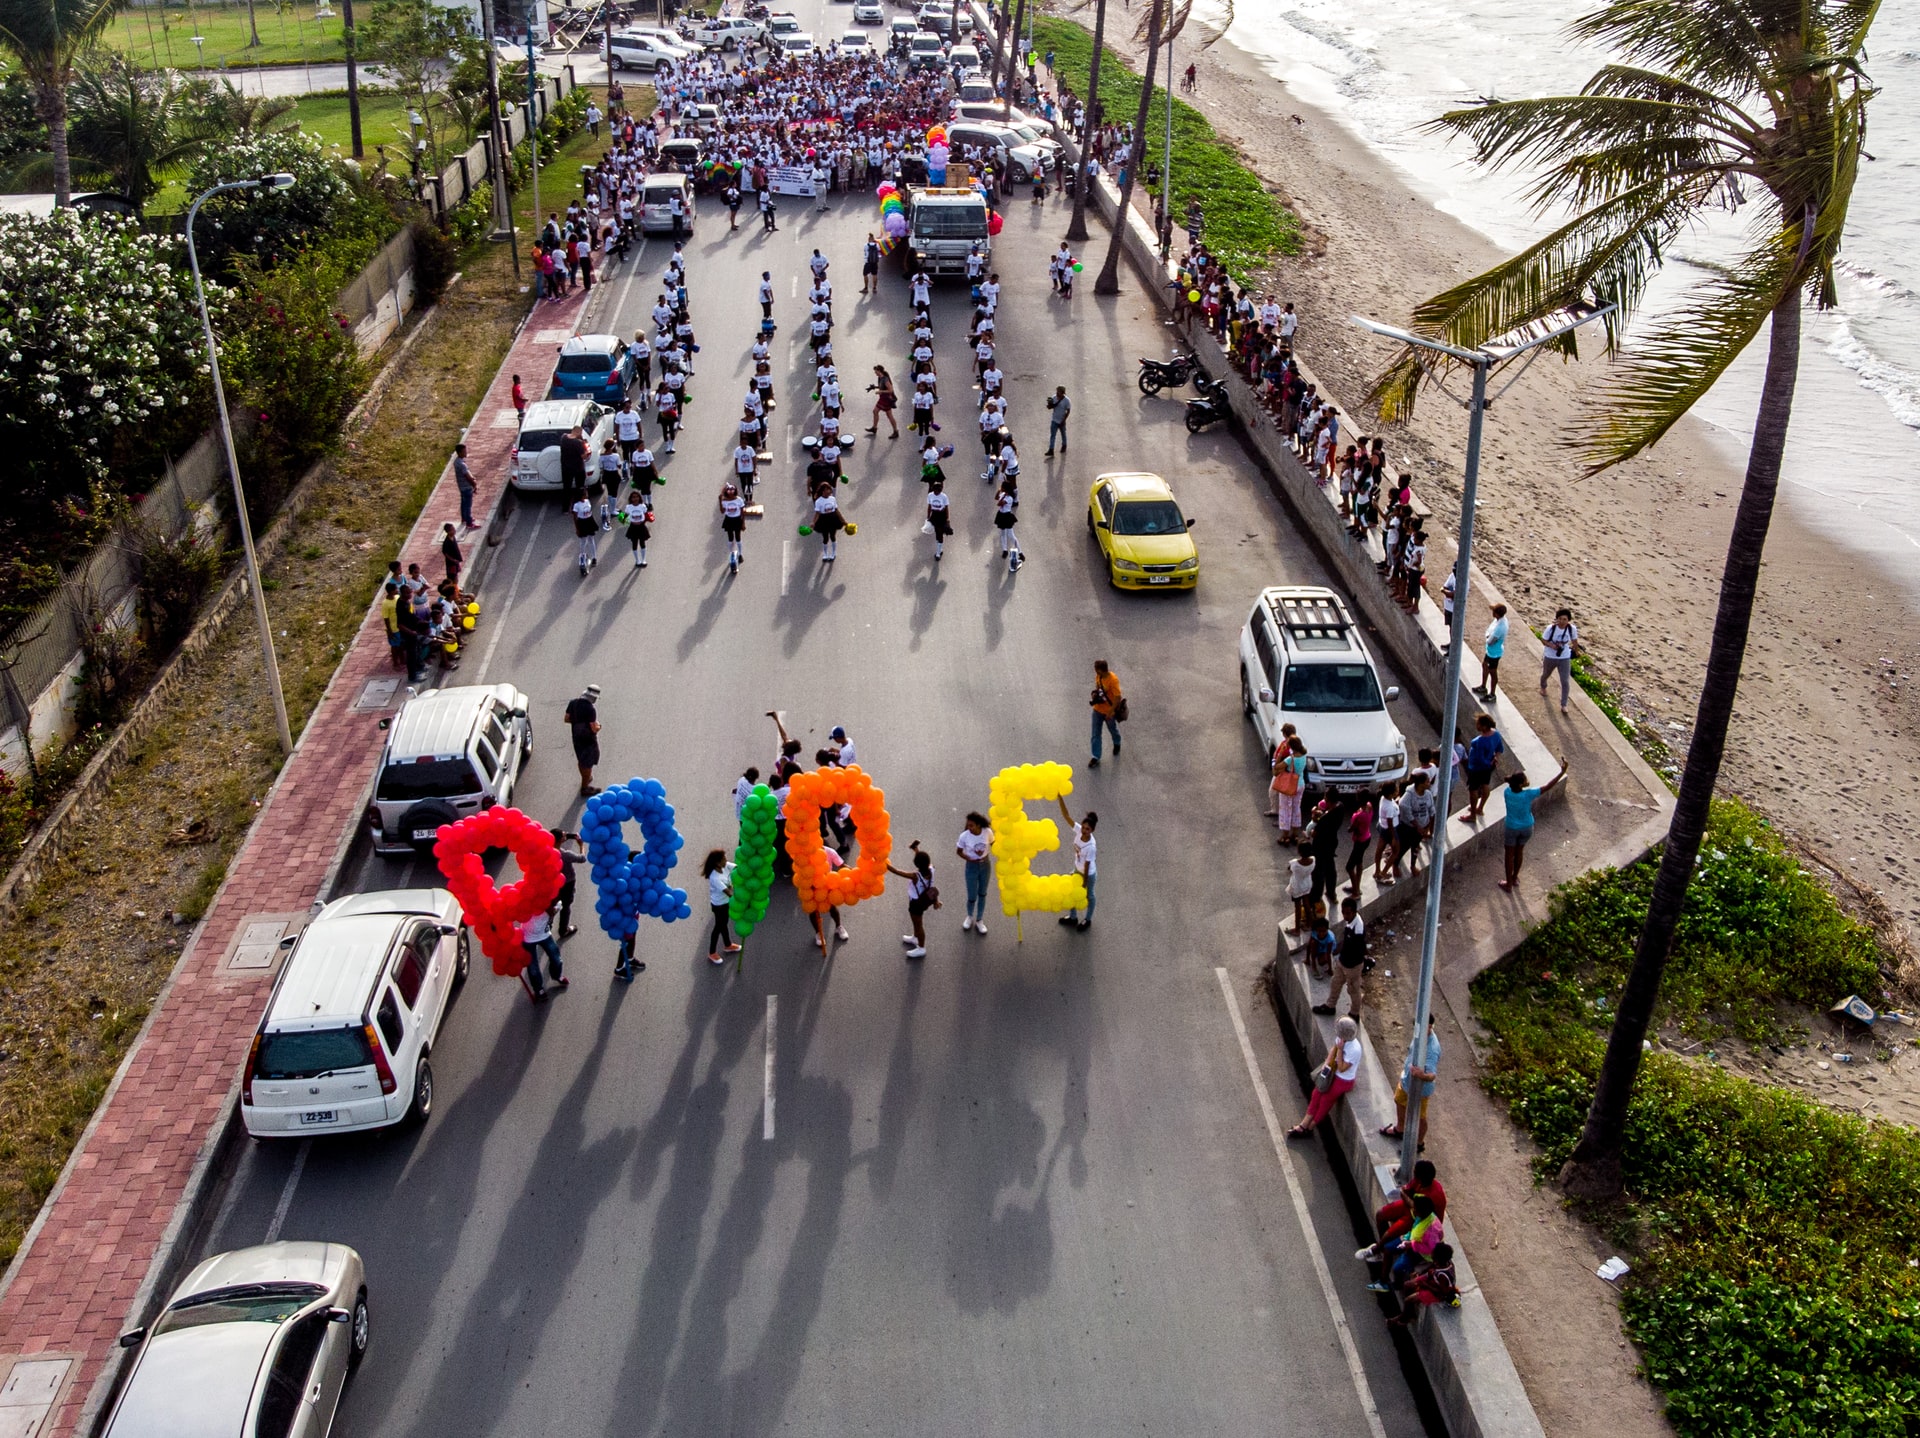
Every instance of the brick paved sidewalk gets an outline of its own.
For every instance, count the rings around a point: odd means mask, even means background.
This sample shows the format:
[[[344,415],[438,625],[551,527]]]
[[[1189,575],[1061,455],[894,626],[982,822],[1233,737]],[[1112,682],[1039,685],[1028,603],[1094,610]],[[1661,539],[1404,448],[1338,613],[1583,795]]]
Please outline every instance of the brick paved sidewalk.
[[[131,1312],[188,1187],[197,1160],[224,1123],[227,1106],[272,980],[272,969],[234,969],[225,962],[244,919],[265,914],[305,914],[318,895],[344,838],[357,822],[384,737],[378,721],[394,704],[359,706],[369,680],[393,677],[385,634],[369,596],[368,613],[237,855],[217,896],[158,998],[152,1016],[17,1256],[0,1293],[0,1433],[48,1438],[77,1432],[93,1391],[116,1354],[116,1336],[139,1317]],[[534,397],[552,366],[554,347],[577,325],[585,304],[578,294],[558,303],[538,303],[509,351],[465,437],[477,485],[475,515],[491,516],[504,492],[508,456],[516,435],[510,377],[517,369]],[[399,557],[437,576],[441,526],[459,520],[459,498],[448,469],[423,509]],[[35,1382],[58,1404],[43,1427],[7,1425]]]

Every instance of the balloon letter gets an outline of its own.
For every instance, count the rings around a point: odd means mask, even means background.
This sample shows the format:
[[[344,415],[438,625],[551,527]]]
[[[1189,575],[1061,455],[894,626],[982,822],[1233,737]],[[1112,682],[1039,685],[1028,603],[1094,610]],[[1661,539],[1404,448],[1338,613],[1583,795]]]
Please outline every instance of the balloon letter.
[[[526,966],[526,955],[519,925],[548,909],[558,897],[564,880],[562,860],[548,829],[515,808],[496,807],[440,828],[434,853],[449,890],[460,904],[496,974],[516,977]],[[485,870],[482,855],[492,848],[505,848],[513,854],[524,876],[517,882],[499,890]]]
[[[673,807],[666,802],[664,786],[656,779],[633,778],[625,784],[608,787],[588,801],[581,824],[597,892],[596,911],[603,931],[618,944],[636,933],[638,916],[645,913],[669,923],[692,915],[685,890],[668,886],[665,878],[677,862],[684,841],[675,828]],[[628,820],[639,821],[644,842],[642,852],[633,854],[621,831]]]
[[[742,806],[729,912],[733,924],[742,938],[747,937],[766,915],[774,872],[774,850],[777,802],[765,783],[754,787]]]
[[[857,903],[882,892],[891,850],[890,821],[884,806],[884,795],[857,765],[843,769],[827,768],[792,776],[785,810],[787,849],[794,866],[794,882],[804,910],[810,914]],[[836,871],[830,868],[819,828],[822,809],[843,804],[850,807],[859,844],[858,860]]]
[[[1052,819],[1030,819],[1024,811],[1024,801],[1052,801],[1072,792],[1072,767],[1061,763],[1012,765],[991,779],[989,820],[994,834],[992,849],[998,864],[998,879],[1003,910],[1010,917],[1024,910],[1062,912],[1086,905],[1086,881],[1078,873],[1035,875],[1031,864],[1036,854],[1060,848],[1059,828]]]

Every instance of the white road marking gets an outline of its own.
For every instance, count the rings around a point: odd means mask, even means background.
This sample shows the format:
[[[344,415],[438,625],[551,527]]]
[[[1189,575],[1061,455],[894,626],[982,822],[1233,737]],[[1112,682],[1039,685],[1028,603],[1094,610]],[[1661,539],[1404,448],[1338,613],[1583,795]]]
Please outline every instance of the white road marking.
[[[538,535],[547,509],[543,506],[536,511],[533,526],[528,538],[526,547],[516,569],[505,600],[500,610],[492,618],[493,628],[473,681],[476,685],[483,682],[506,626],[506,620],[517,598],[526,568],[537,547]]]
[[[766,1006],[763,1118],[763,1140],[772,1140],[775,1135],[775,1099],[774,1092],[776,1057],[777,994],[768,994]]]
[[[269,1244],[277,1242],[288,1214],[311,1147],[311,1139],[301,1140],[292,1167],[285,1181],[263,1241]]]
[[[797,297],[797,274],[790,280],[790,298]]]
[[[1306,1198],[1294,1168],[1270,1094],[1266,1086],[1226,967],[1216,967],[1215,971],[1238,1043],[1248,1070],[1269,1136],[1281,1168],[1300,1229],[1308,1241],[1308,1250],[1372,1438],[1385,1438],[1384,1429],[1341,1302],[1334,1287],[1326,1256],[1313,1225]]]
[[[790,538],[782,541],[781,586],[780,592],[782,597],[788,597],[790,587],[792,552],[793,543]]]
[[[626,312],[626,306],[632,286],[641,273],[646,247],[646,238],[642,235],[639,246],[635,250],[629,260],[629,272],[622,284],[618,300],[606,322],[610,325],[617,322],[619,316]]]

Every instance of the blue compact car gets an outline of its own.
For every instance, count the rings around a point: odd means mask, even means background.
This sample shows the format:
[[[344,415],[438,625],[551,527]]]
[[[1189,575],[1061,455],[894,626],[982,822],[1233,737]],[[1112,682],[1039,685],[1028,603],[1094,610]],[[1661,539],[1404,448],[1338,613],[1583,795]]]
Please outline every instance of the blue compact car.
[[[625,397],[633,375],[632,362],[620,337],[612,334],[574,336],[561,347],[548,398],[586,398],[617,405]]]

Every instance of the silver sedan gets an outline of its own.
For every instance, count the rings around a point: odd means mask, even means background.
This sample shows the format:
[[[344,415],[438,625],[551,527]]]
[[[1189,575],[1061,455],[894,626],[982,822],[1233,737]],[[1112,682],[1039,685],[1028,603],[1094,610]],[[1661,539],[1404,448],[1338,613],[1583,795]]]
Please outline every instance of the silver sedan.
[[[255,1438],[325,1438],[347,1377],[363,1356],[370,1336],[363,1260],[351,1247],[323,1242],[280,1242],[227,1253],[207,1259],[188,1274],[151,1328],[122,1334],[121,1346],[139,1349],[105,1430],[106,1438],[204,1438],[208,1435],[251,1435]]]

